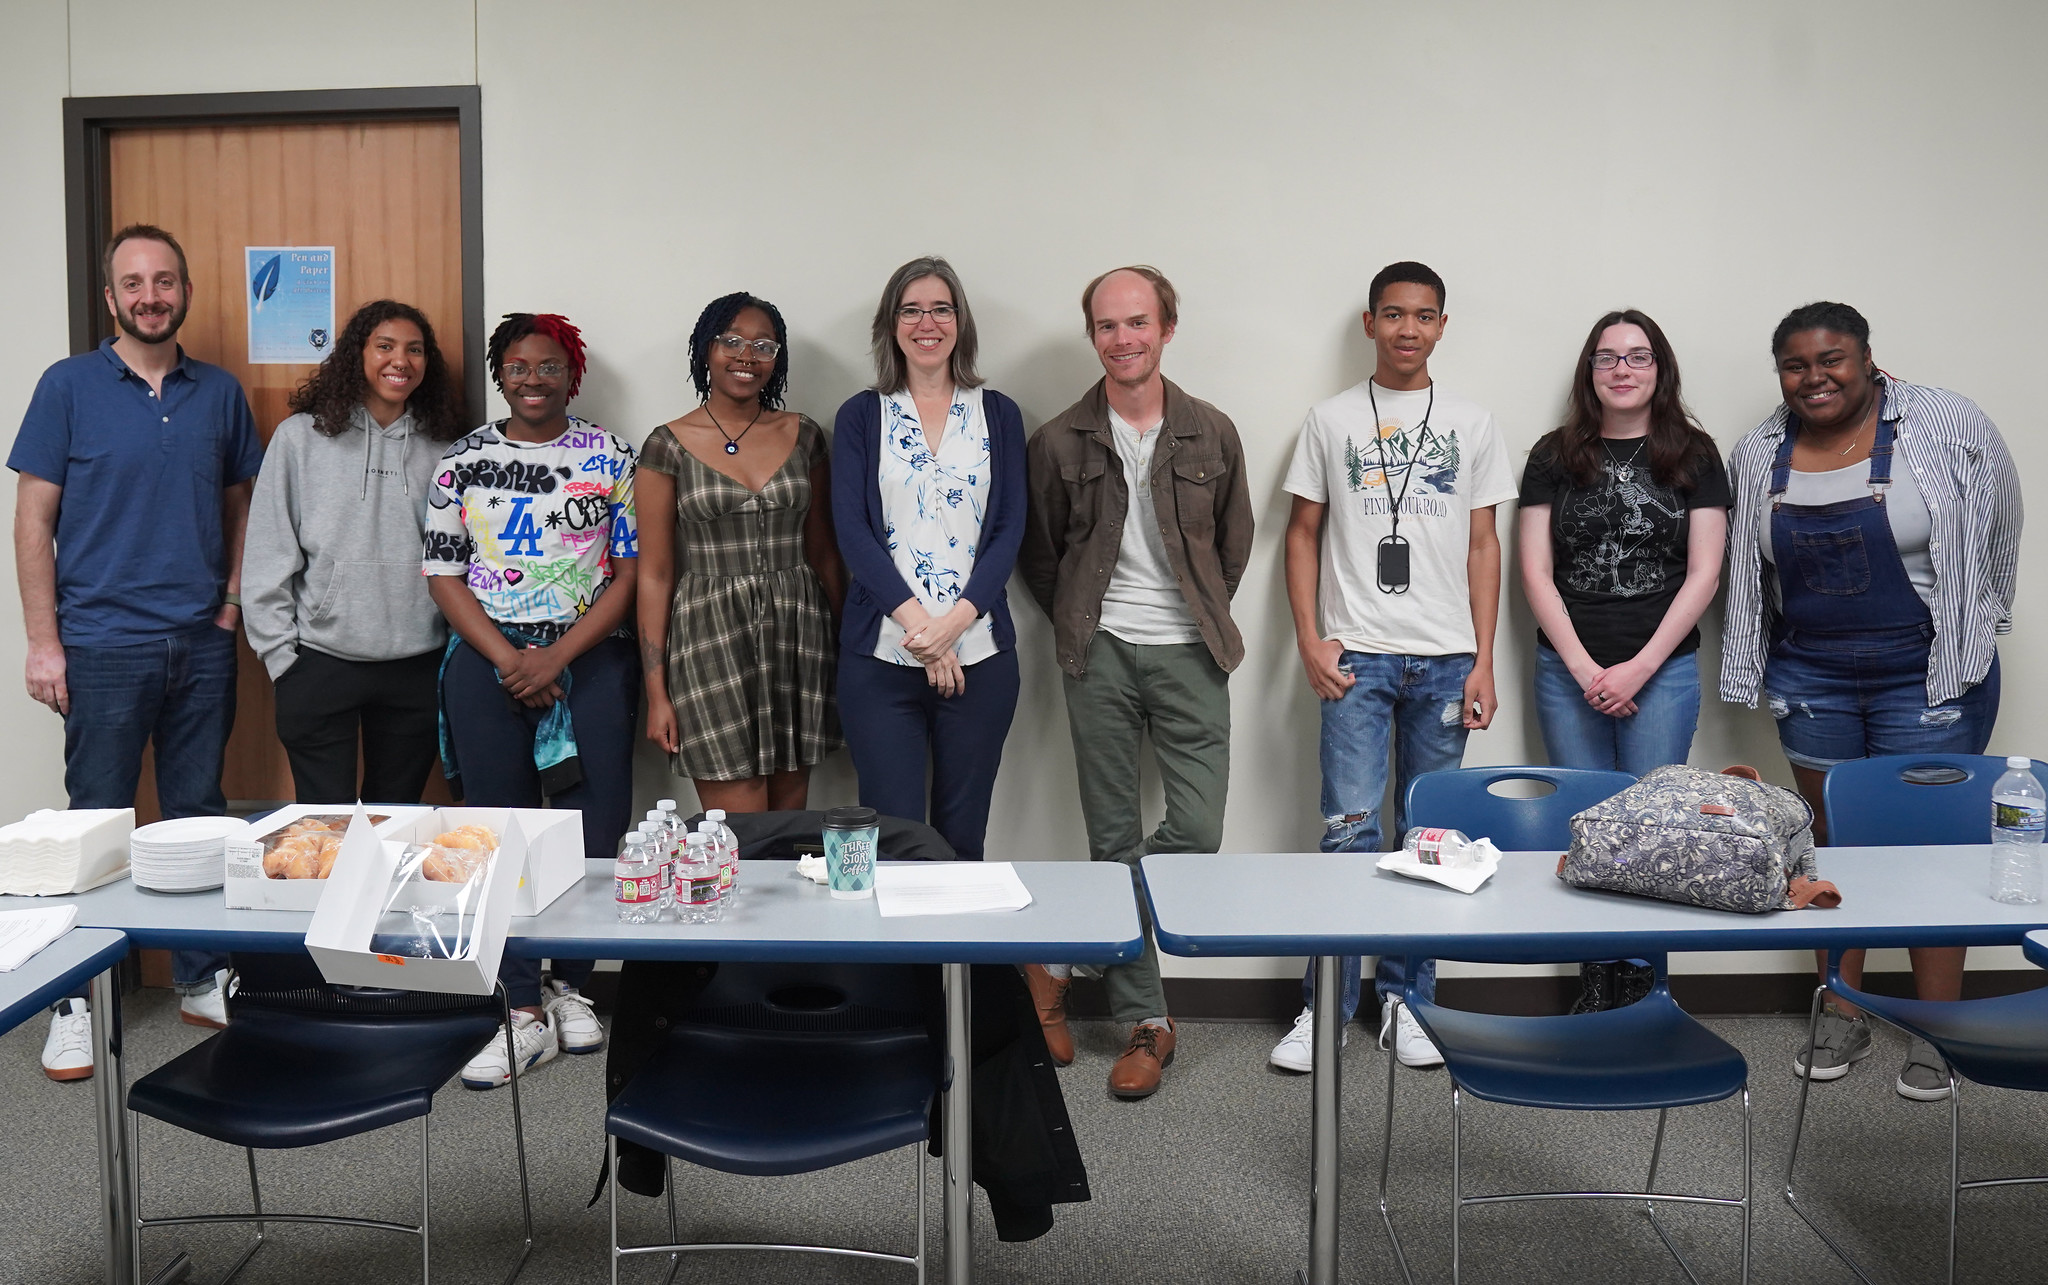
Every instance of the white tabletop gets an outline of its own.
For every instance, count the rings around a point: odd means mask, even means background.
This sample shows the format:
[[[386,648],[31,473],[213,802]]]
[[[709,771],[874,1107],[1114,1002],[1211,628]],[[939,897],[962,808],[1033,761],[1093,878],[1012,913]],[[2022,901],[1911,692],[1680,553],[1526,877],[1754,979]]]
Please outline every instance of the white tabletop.
[[[44,1010],[96,973],[117,964],[127,953],[128,943],[120,932],[87,928],[74,928],[12,971],[0,972],[0,1033],[4,1033]]]
[[[2010,907],[1988,896],[1989,846],[1826,848],[1818,850],[1821,877],[1840,886],[1841,907],[1749,915],[1569,887],[1555,876],[1559,852],[1508,853],[1490,882],[1472,895],[1378,870],[1366,854],[1150,855],[1140,863],[1162,951],[1183,956],[1275,956],[1341,954],[1417,954],[1489,962],[1535,962],[1609,957],[1634,951],[1704,951],[1828,947],[2015,944],[2030,930],[2048,927],[2048,903]]]
[[[741,893],[724,921],[710,925],[618,923],[608,862],[593,860],[583,880],[537,916],[514,920],[507,951],[524,956],[567,958],[1019,963],[1047,960],[1117,963],[1136,959],[1143,945],[1128,873],[1121,864],[1068,861],[1014,863],[1034,903],[1021,911],[882,918],[873,899],[841,900],[797,873],[795,862],[747,861],[740,864]]]
[[[516,956],[568,958],[1010,963],[1044,960],[1115,963],[1137,958],[1142,942],[1129,875],[1121,864],[1068,861],[1015,863],[1034,903],[1021,911],[882,919],[873,900],[842,901],[796,874],[795,862],[743,861],[739,872],[744,892],[725,921],[710,925],[619,923],[613,898],[610,861],[591,860],[584,878],[538,915],[511,919],[506,950]],[[142,889],[124,879],[89,892],[56,898],[0,897],[0,909],[75,901],[81,926],[117,929],[140,947],[301,952],[310,913],[225,908],[221,891],[169,895]]]

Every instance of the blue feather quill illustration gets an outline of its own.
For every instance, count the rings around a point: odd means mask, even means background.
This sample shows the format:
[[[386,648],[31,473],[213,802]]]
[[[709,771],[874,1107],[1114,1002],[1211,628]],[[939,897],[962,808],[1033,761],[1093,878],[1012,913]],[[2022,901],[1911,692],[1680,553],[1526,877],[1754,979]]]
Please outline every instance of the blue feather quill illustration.
[[[272,256],[254,275],[251,286],[255,308],[260,311],[262,304],[275,293],[279,282],[281,270],[281,254]]]

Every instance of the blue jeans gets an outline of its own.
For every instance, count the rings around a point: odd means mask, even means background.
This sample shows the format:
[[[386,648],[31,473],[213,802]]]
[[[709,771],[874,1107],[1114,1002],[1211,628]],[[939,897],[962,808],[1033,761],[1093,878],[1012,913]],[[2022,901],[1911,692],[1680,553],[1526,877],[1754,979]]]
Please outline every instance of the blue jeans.
[[[64,647],[70,708],[65,718],[65,781],[71,809],[128,808],[135,803],[144,746],[153,744],[156,791],[163,818],[220,815],[226,810],[221,778],[225,747],[234,722],[237,672],[236,632],[209,626],[199,631],[153,642],[116,647]],[[225,952],[173,951],[173,979],[182,994],[212,989],[216,971],[229,965]]]
[[[1696,651],[1670,657],[1634,696],[1637,712],[1625,718],[1608,717],[1590,706],[1561,656],[1550,647],[1538,645],[1534,684],[1538,719],[1550,764],[1558,767],[1622,771],[1639,777],[1659,766],[1686,763],[1698,721],[1700,686]]]
[[[1354,683],[1339,700],[1322,702],[1319,757],[1322,777],[1321,804],[1327,828],[1319,847],[1326,852],[1379,853],[1384,845],[1380,814],[1386,792],[1391,749],[1396,799],[1395,836],[1405,832],[1402,811],[1409,782],[1420,773],[1461,767],[1467,731],[1463,724],[1465,683],[1474,665],[1473,655],[1417,656],[1367,654],[1346,650],[1339,655],[1339,668],[1353,677]],[[1362,960],[1356,956],[1343,960],[1343,1015],[1346,1022],[1356,1015],[1362,987]],[[1400,958],[1382,957],[1376,970],[1375,989],[1381,1000],[1400,992],[1406,980]],[[1435,961],[1424,961],[1417,982],[1422,994],[1434,996]],[[1313,1007],[1313,967],[1303,981],[1304,1005]]]
[[[1767,661],[1763,690],[1787,757],[1793,765],[1822,771],[1838,762],[1867,757],[1914,753],[1983,754],[1990,738],[2000,702],[2001,674],[1996,657],[1984,680],[1954,700],[1932,707],[1927,705],[1926,677],[1932,633],[1930,625],[1852,634],[1817,634],[1794,631],[1772,648]]]

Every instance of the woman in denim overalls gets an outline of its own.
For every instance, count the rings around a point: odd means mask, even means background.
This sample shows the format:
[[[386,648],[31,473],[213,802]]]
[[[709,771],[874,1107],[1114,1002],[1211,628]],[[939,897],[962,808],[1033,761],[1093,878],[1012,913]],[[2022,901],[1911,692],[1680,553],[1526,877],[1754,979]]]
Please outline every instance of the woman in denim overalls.
[[[1918,752],[1983,754],[1997,714],[2001,674],[1982,604],[1964,602],[1979,566],[1950,585],[1958,554],[1972,564],[1984,561],[1963,550],[1942,551],[1942,532],[1962,519],[1989,550],[2017,543],[2017,481],[1994,426],[1966,398],[1888,378],[1873,365],[1866,321],[1848,305],[1821,302],[1796,310],[1779,325],[1772,346],[1786,410],[1755,430],[1735,452],[1737,524],[1750,523],[1751,567],[1762,576],[1762,620],[1729,610],[1730,667],[1755,650],[1758,625],[1770,625],[1761,686],[1801,793],[1814,808],[1816,840],[1826,842],[1821,786],[1830,765],[1855,758]],[[1811,1074],[1817,1081],[1837,1078],[1870,1050],[1870,1034],[1859,1013],[1829,1001]],[[1928,947],[1911,950],[1917,991],[1922,999],[1960,999],[1964,948]],[[1916,1040],[1896,1086],[1906,1097],[1934,1102],[1948,1096],[1947,1078],[1933,1047]],[[1989,482],[2011,493],[1968,498],[1962,459],[1990,460]],[[1957,655],[1983,655],[1982,668],[1961,674],[1953,695],[1932,690]],[[1974,651],[1940,643],[1941,621],[1986,633]],[[1863,952],[1851,951],[1843,960],[1844,980],[1859,985]],[[1806,1074],[1804,1051],[1795,1056],[1795,1074]],[[1936,567],[1948,566],[1938,595]],[[1991,519],[1974,521],[1973,504]],[[1730,583],[1747,568],[1732,566]]]

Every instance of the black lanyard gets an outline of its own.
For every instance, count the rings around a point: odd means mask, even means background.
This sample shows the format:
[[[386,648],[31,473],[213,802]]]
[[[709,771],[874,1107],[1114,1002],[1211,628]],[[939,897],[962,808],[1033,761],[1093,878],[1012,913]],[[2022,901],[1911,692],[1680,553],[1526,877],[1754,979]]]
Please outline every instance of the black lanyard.
[[[1409,545],[1398,533],[1399,512],[1413,481],[1415,471],[1430,433],[1429,420],[1433,412],[1434,384],[1432,379],[1428,386],[1428,399],[1399,492],[1395,491],[1389,475],[1389,467],[1371,379],[1367,383],[1369,402],[1372,408],[1374,436],[1380,467],[1381,482],[1389,495],[1391,533],[1380,541],[1378,547],[1377,586],[1382,593],[1396,595],[1406,593],[1411,584]]]

